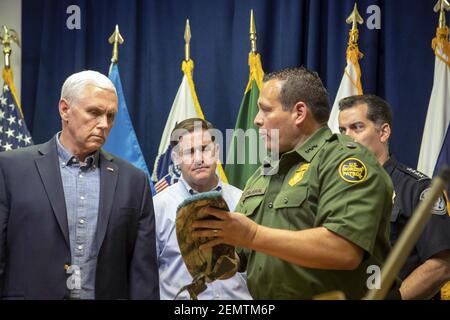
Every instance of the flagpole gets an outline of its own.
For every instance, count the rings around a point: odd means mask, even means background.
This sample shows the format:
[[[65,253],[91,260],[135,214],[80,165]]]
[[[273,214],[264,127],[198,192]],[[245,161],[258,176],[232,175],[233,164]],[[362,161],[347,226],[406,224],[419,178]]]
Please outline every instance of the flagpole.
[[[113,65],[118,63],[119,50],[118,49],[119,45],[123,44],[124,40],[119,30],[119,27],[116,23],[115,29],[111,36],[109,37],[108,42],[113,45],[111,61],[109,72],[110,73]]]
[[[186,62],[190,60],[190,48],[191,32],[190,28],[189,19],[187,19],[186,22],[184,37],[185,43],[185,60]]]
[[[438,0],[433,10],[437,13],[439,12],[439,22],[438,27],[436,33],[436,37],[432,41],[432,47],[435,52],[436,56],[442,60],[449,68],[450,66],[450,61],[447,59],[450,55],[450,46],[448,45],[449,39],[449,29],[446,22],[446,11],[450,11],[450,4],[448,0]],[[443,53],[448,57],[443,59],[441,55],[437,50],[438,46]]]
[[[338,122],[339,112],[339,103],[342,99],[350,96],[363,94],[361,79],[361,69],[358,61],[363,58],[363,54],[359,50],[358,42],[359,38],[358,24],[362,24],[364,21],[359,13],[356,2],[351,13],[345,21],[351,26],[349,33],[346,52],[346,64],[340,85],[339,85],[330,114],[328,122],[329,127],[333,133],[339,133],[339,126]]]
[[[186,19],[186,23],[184,35],[185,45],[185,59],[182,64],[182,69],[187,78],[191,92],[194,103],[194,105],[198,115],[201,119],[205,119],[205,117],[200,106],[198,98],[196,93],[192,75],[194,66],[194,64],[190,57],[190,42],[192,37],[191,32],[190,26],[189,19]],[[228,181],[220,161],[218,161],[217,165],[217,169],[220,177],[223,182],[228,183]]]
[[[448,107],[448,92],[447,85],[450,69],[450,57],[449,30],[445,20],[445,11],[450,11],[450,5],[447,0],[438,0],[433,11],[439,14],[439,23],[431,45],[435,55],[435,71],[433,85],[423,131],[422,138],[417,167],[418,170],[431,177],[433,174],[444,140],[446,132],[450,122],[450,118],[447,114],[446,107]]]
[[[152,194],[155,194],[154,189],[149,170],[136,134],[126,103],[119,71],[118,63],[119,51],[119,45],[124,44],[124,39],[120,33],[118,25],[116,23],[114,31],[108,39],[108,42],[113,45],[112,52],[111,62],[108,76],[116,89],[117,99],[117,112],[114,120],[114,124],[103,147],[103,149],[126,161],[145,172],[149,180],[148,180]]]
[[[16,31],[5,26],[2,26],[0,33],[0,42],[3,47],[4,61],[4,66],[2,74],[4,85],[0,93],[2,100],[2,104],[5,104],[5,108],[2,112],[2,105],[0,105],[0,111],[6,119],[9,117],[18,120],[13,122],[0,124],[0,141],[3,141],[0,145],[0,151],[5,151],[28,146],[33,144],[31,137],[25,122],[23,112],[15,88],[13,78],[13,71],[11,67],[11,62],[10,58],[12,53],[11,44],[14,41],[20,49],[20,42],[19,37]],[[10,133],[15,133],[16,134],[10,137]]]
[[[437,4],[435,5],[434,10],[435,12],[439,12],[439,28],[445,28],[446,26],[446,20],[445,13],[446,11],[450,11],[450,2],[449,4],[448,0],[438,0]]]
[[[9,69],[11,65],[10,62],[10,58],[12,51],[11,46],[11,42],[15,42],[20,49],[20,42],[19,37],[17,32],[13,29],[8,28],[6,25],[2,25],[3,35],[0,35],[0,39],[2,46],[3,44],[4,62],[4,68]]]
[[[256,25],[255,25],[253,9],[251,9],[250,16],[250,37],[251,47],[251,51],[253,54],[257,54],[257,40]]]
[[[230,183],[243,190],[247,181],[260,166],[262,159],[259,159],[260,152],[260,148],[264,148],[264,144],[258,134],[257,128],[254,124],[254,119],[258,112],[257,102],[263,83],[264,72],[262,68],[261,58],[257,48],[257,35],[254,11],[251,8],[250,12],[249,37],[251,49],[248,54],[249,75],[247,84],[244,91],[244,96],[241,102],[235,125],[235,130],[233,134],[227,157],[226,173]],[[256,132],[257,139],[256,148],[256,156],[254,156],[255,152],[246,141],[242,147],[237,145],[238,139],[238,135],[240,131],[246,132],[249,130]],[[239,152],[244,155],[244,163],[239,163]]]
[[[363,25],[364,21],[359,12],[357,8],[357,4],[355,2],[354,8],[350,16],[346,19],[346,23],[353,25],[349,33],[349,37],[347,51],[347,59],[351,61],[355,65],[357,69],[357,83],[354,83],[358,90],[358,94],[362,94],[362,86],[360,80],[361,73],[359,67],[359,60],[365,56],[359,51],[359,47],[358,43],[359,39],[359,35],[358,24]]]
[[[249,91],[252,85],[252,81],[255,80],[257,84],[259,91],[262,86],[262,82],[264,74],[262,67],[260,56],[257,50],[257,35],[253,9],[251,9],[250,14],[250,28],[249,35],[251,47],[251,50],[249,54],[249,60],[248,62],[250,70],[250,74],[248,83],[245,92]]]
[[[13,80],[13,75],[11,67],[11,63],[10,59],[12,52],[11,46],[11,42],[15,42],[20,49],[20,42],[18,34],[14,29],[11,29],[4,25],[2,27],[3,32],[0,36],[0,41],[3,47],[4,59],[3,79],[10,89],[14,99],[19,111],[22,118],[24,117],[23,113],[16,91]]]
[[[450,11],[450,4],[448,0],[438,0],[434,8],[434,12],[439,13],[439,23],[436,32],[436,36],[432,41],[432,48],[437,59],[446,64],[447,68],[450,68],[450,60],[449,29],[446,20],[446,11]],[[432,171],[436,172],[444,162],[445,156],[448,152],[447,146],[448,144],[447,140],[449,123],[447,122],[443,129],[446,133],[443,138],[439,153],[437,153],[436,162]],[[430,166],[427,162],[433,163],[428,159],[431,157],[425,148],[422,155],[422,145],[419,157],[419,165],[425,167]],[[450,300],[450,282],[448,282],[441,287],[441,300]],[[448,200],[447,187],[444,192],[447,198],[447,209],[450,213],[450,204]],[[433,136],[433,143],[435,143],[436,138],[436,134],[434,132],[429,136]],[[430,130],[436,132],[434,128]],[[430,97],[430,105],[432,99]],[[432,127],[436,125],[431,121],[433,123]],[[441,160],[441,154],[443,158]]]

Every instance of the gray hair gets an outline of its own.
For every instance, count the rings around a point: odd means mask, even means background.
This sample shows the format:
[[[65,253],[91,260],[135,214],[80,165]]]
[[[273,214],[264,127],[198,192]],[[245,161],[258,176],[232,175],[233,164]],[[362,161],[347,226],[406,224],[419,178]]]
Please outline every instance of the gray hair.
[[[114,85],[110,79],[104,75],[99,72],[90,70],[86,70],[70,75],[65,81],[62,87],[61,91],[61,95],[60,99],[66,99],[70,103],[77,99],[82,95],[82,91],[86,86],[90,85],[106,90],[112,91],[117,95],[116,89]]]

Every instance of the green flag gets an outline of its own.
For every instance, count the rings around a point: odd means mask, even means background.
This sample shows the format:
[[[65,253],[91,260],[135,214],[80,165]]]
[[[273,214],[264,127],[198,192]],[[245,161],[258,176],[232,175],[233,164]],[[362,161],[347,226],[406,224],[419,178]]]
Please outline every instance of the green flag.
[[[243,189],[249,177],[257,170],[260,165],[259,152],[259,148],[265,146],[261,143],[258,133],[258,129],[254,124],[254,119],[258,112],[258,108],[257,103],[264,73],[262,68],[260,54],[251,52],[249,55],[249,63],[250,71],[249,80],[240,108],[227,159],[227,163],[225,169],[226,174],[229,183],[241,189]]]

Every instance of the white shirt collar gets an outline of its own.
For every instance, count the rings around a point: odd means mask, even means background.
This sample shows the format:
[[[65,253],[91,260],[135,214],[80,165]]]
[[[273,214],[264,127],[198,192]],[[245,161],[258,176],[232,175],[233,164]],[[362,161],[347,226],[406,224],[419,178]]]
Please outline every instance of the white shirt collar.
[[[193,189],[184,178],[182,174],[178,182],[181,182],[184,187],[188,192],[188,193],[192,195],[200,193],[199,192]],[[216,186],[209,191],[220,191],[223,189],[223,185],[222,182],[218,176],[216,175],[218,182]]]

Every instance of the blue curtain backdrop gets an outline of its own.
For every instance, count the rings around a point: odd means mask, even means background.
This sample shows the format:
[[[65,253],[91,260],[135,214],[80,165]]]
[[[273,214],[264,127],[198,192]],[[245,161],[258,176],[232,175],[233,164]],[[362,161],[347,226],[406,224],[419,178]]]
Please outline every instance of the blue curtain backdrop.
[[[94,69],[107,74],[112,48],[107,41],[117,23],[126,42],[120,47],[119,62],[124,92],[131,118],[150,169],[153,165],[163,128],[182,77],[181,62],[184,57],[184,35],[185,21],[189,17],[192,32],[191,55],[195,63],[194,79],[199,99],[206,117],[219,129],[233,128],[248,77],[249,27],[249,11],[254,9],[258,38],[258,49],[261,53],[264,71],[268,72],[282,68],[303,65],[318,72],[329,90],[332,104],[343,74],[349,27],[344,21],[353,9],[354,0],[155,0],[149,1],[95,0],[23,0],[22,103],[28,127],[36,144],[44,142],[61,129],[57,106],[61,86],[65,78],[72,73],[85,69]],[[360,49],[366,55],[361,62],[363,88],[366,93],[375,93],[387,99],[394,109],[394,126],[391,150],[402,161],[412,166],[416,166],[429,97],[431,92],[435,57],[430,46],[438,21],[438,15],[433,12],[434,0],[411,1],[407,0],[369,0],[357,2],[363,19],[369,18],[366,12],[369,5],[378,5],[381,9],[381,30],[369,30],[366,25],[360,26]],[[66,27],[67,7],[74,4],[81,8],[81,30],[70,30]]]

